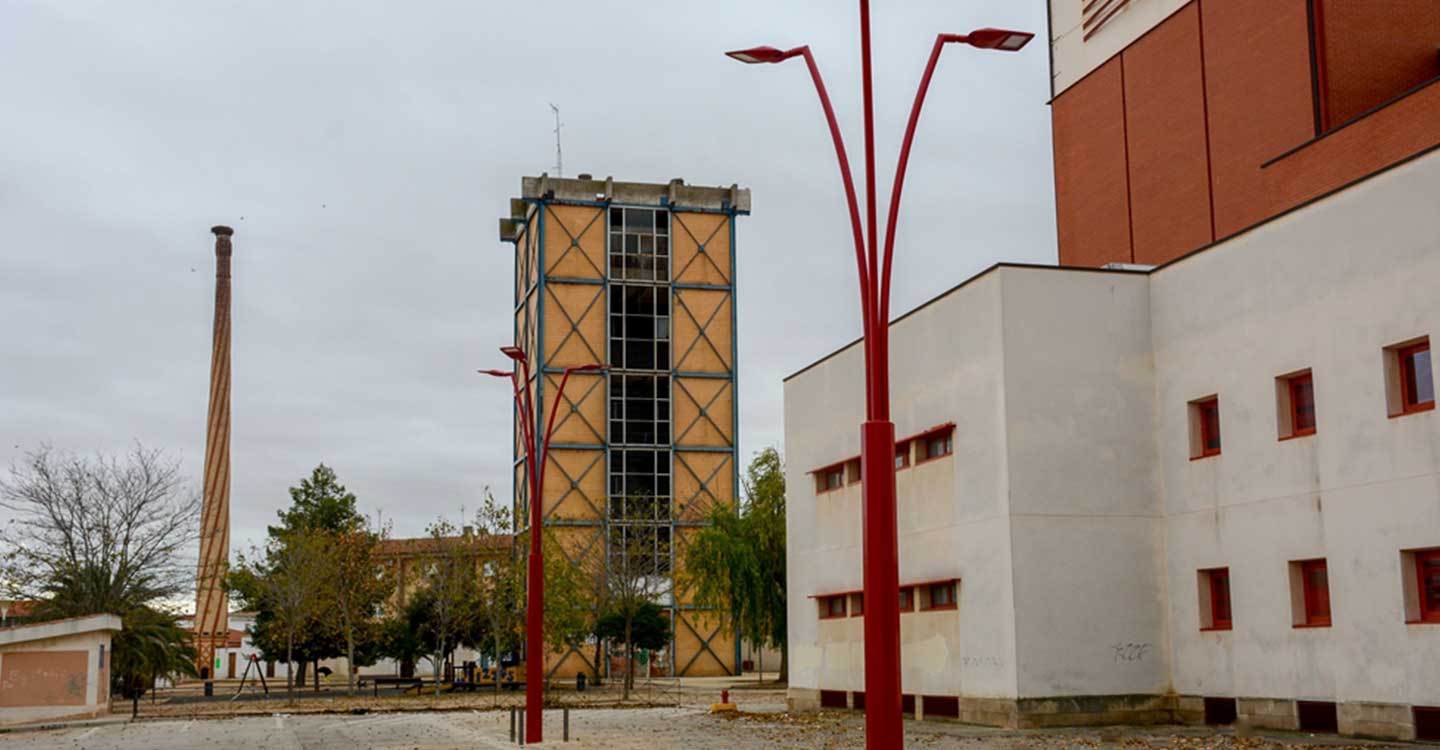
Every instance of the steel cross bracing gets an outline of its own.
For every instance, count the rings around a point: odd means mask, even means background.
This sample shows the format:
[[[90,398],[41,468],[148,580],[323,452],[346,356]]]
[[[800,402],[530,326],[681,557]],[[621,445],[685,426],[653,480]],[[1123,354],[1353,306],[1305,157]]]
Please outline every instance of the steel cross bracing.
[[[671,563],[669,609],[672,625],[671,672],[684,675],[707,653],[721,668],[734,669],[714,649],[714,641],[726,633],[726,625],[720,617],[713,628],[700,628],[691,613],[706,611],[680,601],[687,592],[674,581],[675,561],[690,541],[680,530],[704,526],[703,513],[715,502],[734,502],[739,483],[734,451],[738,407],[735,403],[734,212],[710,212],[721,219],[703,230],[703,240],[683,217],[684,209],[670,207],[671,235],[682,234],[694,243],[693,254],[677,269],[672,245],[670,281],[653,284],[669,289],[672,346],[686,345],[682,353],[673,349],[667,373],[671,389],[671,514],[659,525],[669,527]],[[592,341],[584,329],[601,301],[608,316],[611,280],[608,271],[611,204],[537,199],[516,241],[516,338],[541,358],[531,383],[539,409],[560,408],[557,429],[578,424],[588,440],[583,444],[556,444],[545,468],[554,467],[565,487],[558,497],[547,498],[542,523],[586,533],[562,550],[569,563],[577,564],[607,544],[610,524],[604,499],[586,492],[585,483],[598,466],[603,466],[602,491],[609,492],[608,401],[601,387],[608,379],[599,377],[582,393],[559,406],[545,403],[546,377],[561,370],[553,360],[582,345],[586,357],[610,363],[608,323],[601,321],[601,341]],[[555,206],[582,205],[596,208],[583,224],[565,219]],[[581,409],[600,390],[604,425],[595,425]],[[593,517],[557,518],[557,510],[578,498]],[[595,285],[595,294],[565,300],[556,287]],[[694,638],[695,648],[681,665],[675,638],[686,632]],[[721,235],[730,241],[728,263],[717,263],[710,248]],[[673,419],[677,396],[686,399],[694,414],[683,426]],[[516,512],[528,529],[529,499],[517,481]],[[582,650],[570,649],[551,668],[552,673],[576,655],[586,666],[595,666]],[[590,449],[598,454],[578,466],[565,458]],[[727,398],[731,409],[728,428],[715,410]],[[730,326],[728,343],[715,333],[719,320]],[[546,245],[564,244],[553,259],[546,257]],[[682,343],[677,335],[683,323],[694,336]],[[704,381],[722,381],[712,393],[699,386]],[[715,360],[707,365],[695,359],[701,349]],[[517,442],[514,465],[522,468],[524,459]],[[559,233],[563,243],[546,242],[547,233]],[[603,244],[592,237],[596,230],[602,231]],[[685,444],[703,439],[715,444]],[[552,305],[559,309],[559,316],[548,311]],[[721,488],[722,480],[729,483],[729,492]]]

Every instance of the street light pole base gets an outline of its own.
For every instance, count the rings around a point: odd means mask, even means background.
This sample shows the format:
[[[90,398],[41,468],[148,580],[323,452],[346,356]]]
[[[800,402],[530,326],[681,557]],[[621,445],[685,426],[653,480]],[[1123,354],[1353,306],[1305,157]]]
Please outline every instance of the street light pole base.
[[[863,505],[862,519],[864,560],[863,581],[864,601],[864,635],[866,710],[866,750],[900,750],[903,746],[903,723],[900,672],[899,603],[895,460],[895,428],[891,421],[867,421],[862,425],[861,450]]]

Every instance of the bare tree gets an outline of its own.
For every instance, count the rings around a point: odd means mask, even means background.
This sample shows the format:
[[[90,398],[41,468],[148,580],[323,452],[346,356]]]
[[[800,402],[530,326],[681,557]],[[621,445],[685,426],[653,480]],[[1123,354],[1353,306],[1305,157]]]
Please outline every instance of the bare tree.
[[[287,702],[293,702],[295,666],[294,647],[302,628],[330,605],[327,582],[333,575],[333,561],[328,557],[326,539],[321,535],[302,532],[285,532],[271,540],[263,550],[253,548],[249,556],[242,554],[229,578],[229,584],[248,608],[259,610],[268,616],[264,623],[257,619],[256,627],[275,627],[285,634],[287,677]]]
[[[44,600],[61,617],[105,612],[124,614],[150,603],[176,597],[193,585],[193,547],[197,537],[201,497],[186,485],[177,461],[137,443],[125,457],[99,455],[89,459],[43,447],[31,452],[0,481],[0,507],[14,514],[0,540],[0,580],[13,598]]]
[[[668,528],[652,525],[632,525],[628,526],[611,526],[609,534],[609,569],[606,578],[606,599],[608,615],[601,619],[598,629],[624,644],[626,651],[626,670],[623,681],[622,700],[628,700],[634,685],[634,653],[637,640],[635,630],[636,622],[660,601],[671,585],[667,575],[669,564]]]
[[[475,611],[474,600],[481,554],[479,541],[472,531],[463,532],[447,521],[439,519],[428,528],[435,551],[423,578],[424,586],[412,599],[411,608],[425,642],[432,647],[431,657],[434,667],[435,695],[440,694],[442,667],[447,656],[458,646],[462,635],[469,627]]]

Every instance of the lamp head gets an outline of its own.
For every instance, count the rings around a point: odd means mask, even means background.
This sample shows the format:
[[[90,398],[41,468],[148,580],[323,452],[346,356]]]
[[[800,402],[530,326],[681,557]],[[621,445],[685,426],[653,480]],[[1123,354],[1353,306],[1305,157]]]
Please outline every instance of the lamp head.
[[[526,355],[524,350],[517,346],[514,345],[501,347],[500,350],[503,354],[515,361],[526,361]]]
[[[778,63],[797,53],[793,51],[788,52],[769,46],[760,46],[747,49],[730,51],[725,53],[728,57],[747,64],[772,63]]]
[[[971,32],[957,41],[962,41],[977,48],[1012,52],[1021,50],[1035,35],[1029,32],[989,28],[982,28]]]
[[[478,373],[497,377],[509,378],[513,377],[513,372],[511,372],[495,369],[482,369],[477,371]]]

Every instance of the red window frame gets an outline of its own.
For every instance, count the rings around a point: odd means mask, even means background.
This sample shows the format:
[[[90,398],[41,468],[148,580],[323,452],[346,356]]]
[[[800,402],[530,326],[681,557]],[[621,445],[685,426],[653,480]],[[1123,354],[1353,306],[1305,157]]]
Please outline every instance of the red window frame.
[[[1218,396],[1194,401],[1193,405],[1196,410],[1199,427],[1200,438],[1199,453],[1192,458],[1205,458],[1220,455],[1222,451],[1221,431],[1219,413]],[[1210,447],[1213,437],[1214,447]],[[1211,418],[1213,414],[1213,425]]]
[[[836,595],[819,597],[821,608],[820,620],[846,618],[847,602],[848,595]],[[839,604],[838,611],[836,606],[837,602]]]
[[[1435,403],[1433,396],[1434,389],[1433,360],[1429,357],[1430,345],[1428,338],[1421,342],[1395,349],[1398,360],[1398,374],[1400,383],[1401,395],[1399,415],[1415,413],[1434,409]],[[1418,384],[1418,374],[1412,362],[1414,356],[1423,352],[1431,363],[1431,399],[1421,402],[1417,392]]]
[[[911,465],[911,457],[910,452],[911,446],[909,441],[896,442],[895,465],[896,470],[901,470],[907,468]]]
[[[927,584],[927,605],[923,611],[953,610],[957,608],[955,581]],[[935,594],[937,590],[946,592],[947,602],[936,605],[935,600]]]
[[[1312,374],[1307,372],[1289,378],[1287,384],[1290,396],[1291,426],[1291,437],[1297,437],[1316,434],[1316,409]],[[1302,388],[1308,393],[1309,421],[1308,425],[1301,427],[1301,400],[1300,395]]]
[[[1431,623],[1440,623],[1440,549],[1417,551],[1415,555],[1419,600],[1420,622]],[[1430,574],[1436,577],[1436,599],[1434,603],[1430,602],[1428,595],[1430,590],[1427,586],[1427,567],[1432,569]]]
[[[936,460],[952,455],[954,450],[953,441],[954,426],[947,427],[920,436],[915,439],[918,444],[917,454],[915,462],[916,465]],[[931,444],[940,440],[941,452],[932,455],[930,451]]]
[[[841,489],[847,485],[845,477],[846,466],[843,463],[819,469],[816,473],[819,478],[817,494],[822,494],[835,491]],[[839,482],[831,485],[830,479],[833,476],[838,476]]]
[[[900,612],[910,612],[914,611],[914,589],[911,587],[901,587],[899,590],[899,599],[898,603]]]
[[[1233,614],[1231,600],[1230,578],[1228,568],[1218,568],[1204,571],[1208,578],[1210,595],[1211,623],[1207,630],[1230,630],[1233,626]]]
[[[1332,624],[1331,605],[1328,582],[1328,567],[1325,559],[1302,561],[1300,564],[1305,614],[1303,626],[1311,627],[1328,627]],[[1316,584],[1316,577],[1323,577],[1323,585]]]

